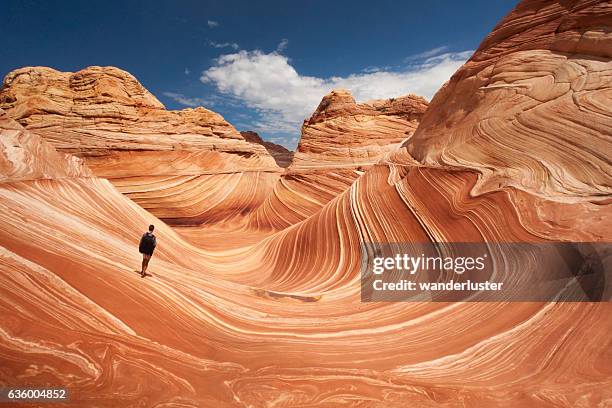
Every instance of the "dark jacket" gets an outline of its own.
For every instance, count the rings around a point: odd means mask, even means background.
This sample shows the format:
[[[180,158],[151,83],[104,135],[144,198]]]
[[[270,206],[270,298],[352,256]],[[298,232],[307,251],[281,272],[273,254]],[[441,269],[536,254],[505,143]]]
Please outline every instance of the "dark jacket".
[[[156,246],[156,238],[154,234],[150,232],[146,232],[142,237],[140,241],[139,248],[139,252],[143,254],[152,255],[154,250]]]

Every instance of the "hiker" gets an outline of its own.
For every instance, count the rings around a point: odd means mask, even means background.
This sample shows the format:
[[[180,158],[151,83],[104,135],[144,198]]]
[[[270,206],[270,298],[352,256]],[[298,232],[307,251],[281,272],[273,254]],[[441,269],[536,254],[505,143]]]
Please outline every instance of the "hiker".
[[[153,233],[154,225],[149,225],[148,231],[144,233],[140,241],[139,247],[139,251],[143,256],[141,273],[141,277],[144,278],[146,275],[146,271],[150,259],[156,246],[156,238]]]

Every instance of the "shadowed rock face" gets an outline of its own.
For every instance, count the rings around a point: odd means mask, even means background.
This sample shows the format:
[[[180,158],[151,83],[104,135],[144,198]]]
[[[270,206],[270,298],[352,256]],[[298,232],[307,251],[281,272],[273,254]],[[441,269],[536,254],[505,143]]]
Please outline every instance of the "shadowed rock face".
[[[268,152],[275,160],[278,166],[284,168],[288,167],[292,160],[293,156],[293,152],[290,151],[283,146],[267,141],[263,140],[256,132],[252,131],[241,131],[240,133],[244,138],[247,142],[260,144],[264,146]]]
[[[235,406],[522,407],[599,407],[612,398],[612,369],[609,364],[612,303],[361,303],[359,289],[360,244],[364,242],[471,242],[612,241],[609,152],[611,107],[609,50],[612,6],[609,2],[524,2],[498,25],[467,64],[435,96],[412,138],[358,174],[342,193],[321,179],[303,179],[316,193],[301,201],[286,177],[273,181],[288,187],[270,194],[280,197],[278,205],[258,206],[246,227],[242,219],[224,218],[204,235],[170,227],[127,198],[105,179],[88,177],[39,178],[40,161],[62,170],[64,157],[49,149],[30,149],[26,139],[4,139],[20,130],[14,122],[3,122],[3,152],[13,143],[28,154],[0,154],[0,169],[18,169],[0,181],[0,318],[1,381],[8,385],[68,385],[77,406],[141,406],[169,405],[229,407]],[[233,202],[233,211],[250,210],[251,198],[262,190],[254,179],[239,186],[242,175],[235,173],[218,185],[214,203]],[[144,227],[155,223],[159,244],[150,266],[153,278],[141,279],[134,271],[141,262],[135,248]],[[563,77],[568,78],[570,97],[549,98]],[[325,153],[311,156],[323,170]],[[311,213],[306,201],[318,203],[319,209]],[[22,174],[37,174],[21,182]]]

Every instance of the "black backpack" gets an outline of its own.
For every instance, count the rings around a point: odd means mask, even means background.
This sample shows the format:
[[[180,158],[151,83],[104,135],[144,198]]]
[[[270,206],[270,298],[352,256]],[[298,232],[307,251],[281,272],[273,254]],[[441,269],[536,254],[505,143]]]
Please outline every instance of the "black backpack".
[[[138,248],[142,251],[150,251],[154,249],[156,245],[156,239],[154,235],[150,233],[145,233],[142,238],[140,244],[140,248]]]

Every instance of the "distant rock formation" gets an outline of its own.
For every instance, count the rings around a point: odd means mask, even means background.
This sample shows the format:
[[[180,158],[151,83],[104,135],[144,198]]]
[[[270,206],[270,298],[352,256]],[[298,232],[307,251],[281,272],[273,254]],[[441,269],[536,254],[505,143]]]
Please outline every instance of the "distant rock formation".
[[[306,219],[347,189],[368,168],[396,149],[413,134],[428,105],[424,98],[412,95],[384,100],[375,100],[358,104],[347,90],[334,90],[324,97],[311,117],[304,121],[300,142],[291,164],[275,186],[274,190],[250,218],[250,226],[254,229],[260,229],[266,226],[273,229],[282,229]]]
[[[6,76],[0,94],[0,108],[23,126],[53,144],[58,151],[70,153],[83,157],[97,175],[108,177],[121,175],[122,169],[116,163],[128,158],[133,162],[138,156],[155,165],[145,165],[140,168],[142,173],[148,175],[159,173],[167,174],[168,170],[185,174],[204,173],[208,171],[256,169],[274,170],[276,166],[272,158],[261,145],[246,142],[239,132],[220,115],[201,107],[170,112],[129,73],[114,67],[101,67],[93,66],[74,73],[57,71],[47,67],[28,67],[15,70]],[[149,153],[157,151],[173,152],[164,156],[164,162],[159,162]],[[166,163],[170,158],[178,161],[169,170]],[[198,157],[184,160],[183,152],[188,152]],[[134,175],[135,166],[125,170],[127,174]],[[110,162],[115,163],[112,169],[107,166]]]
[[[205,221],[214,222],[240,214],[244,206],[257,207],[283,171],[261,143],[250,143],[220,115],[201,107],[170,112],[129,73],[114,67],[99,67],[93,66],[74,73],[57,71],[47,67],[28,67],[15,70],[6,76],[0,92],[0,108],[5,110],[6,115],[53,146],[59,153],[68,153],[81,157],[94,175],[107,178],[123,193],[154,214],[172,224],[198,224]],[[256,185],[260,191],[251,193],[245,200],[245,192]],[[230,186],[234,187],[233,194],[226,191]]]
[[[412,135],[428,105],[427,101],[422,97],[410,95],[384,100],[375,100],[358,104],[347,90],[335,90],[324,97],[311,117],[304,121],[301,138],[290,170],[301,170],[331,167],[348,167],[367,166],[376,162],[386,154],[398,147]]]
[[[263,145],[276,161],[277,165],[284,168],[288,167],[291,162],[293,157],[293,153],[283,146],[264,140],[259,136],[259,134],[253,131],[241,131],[240,133],[246,141]]]

